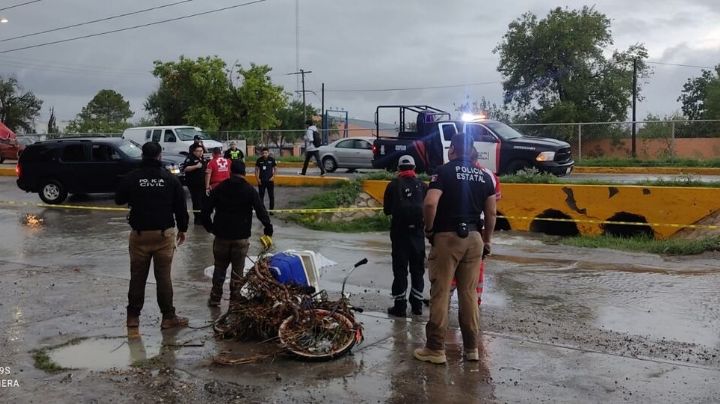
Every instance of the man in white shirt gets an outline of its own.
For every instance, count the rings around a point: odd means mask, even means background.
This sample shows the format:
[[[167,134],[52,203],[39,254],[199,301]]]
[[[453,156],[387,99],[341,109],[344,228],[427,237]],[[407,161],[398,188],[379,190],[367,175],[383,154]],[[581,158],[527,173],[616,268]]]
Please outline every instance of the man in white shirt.
[[[320,161],[320,158],[318,148],[320,146],[316,146],[314,142],[315,133],[318,133],[318,130],[311,119],[309,119],[305,122],[308,126],[304,137],[305,145],[305,158],[303,167],[300,175],[306,175],[308,165],[311,158],[314,157],[318,167],[319,167],[321,172],[321,176],[325,176],[325,171],[323,166]]]

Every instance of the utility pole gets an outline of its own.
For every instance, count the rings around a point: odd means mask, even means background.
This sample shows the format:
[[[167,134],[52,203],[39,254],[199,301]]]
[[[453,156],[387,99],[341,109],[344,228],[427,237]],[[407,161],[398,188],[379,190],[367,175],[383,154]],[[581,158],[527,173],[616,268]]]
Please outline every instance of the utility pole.
[[[323,139],[323,143],[326,144],[328,143],[328,133],[326,129],[327,125],[324,106],[325,98],[325,83],[323,82],[321,86],[321,116]]]
[[[299,72],[289,73],[289,75],[300,75],[301,77],[301,83],[302,87],[301,94],[302,92],[303,110],[303,124],[307,121],[306,115],[306,101],[305,92],[306,94],[305,85],[305,75],[308,74],[312,73],[312,71],[306,71],[302,69],[299,69]]]
[[[632,140],[631,153],[633,158],[637,157],[636,156],[636,113],[637,91],[637,58],[633,58],[633,77],[632,100]]]

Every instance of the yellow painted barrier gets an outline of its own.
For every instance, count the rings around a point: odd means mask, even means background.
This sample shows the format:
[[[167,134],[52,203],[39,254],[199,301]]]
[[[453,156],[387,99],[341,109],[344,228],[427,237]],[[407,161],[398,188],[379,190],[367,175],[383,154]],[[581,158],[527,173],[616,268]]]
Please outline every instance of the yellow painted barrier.
[[[618,213],[626,213],[643,217],[658,238],[668,238],[680,230],[683,225],[692,225],[720,210],[720,188],[668,187],[574,185],[570,184],[502,184],[502,198],[497,205],[499,213],[506,217],[512,230],[529,231],[534,219],[552,210],[575,222],[580,233],[594,235],[603,233],[603,221],[624,221],[620,219],[614,219]],[[378,201],[382,202],[387,181],[365,181],[363,185],[364,190]]]
[[[13,166],[11,167],[0,167],[0,176],[16,176],[16,174],[15,167]]]

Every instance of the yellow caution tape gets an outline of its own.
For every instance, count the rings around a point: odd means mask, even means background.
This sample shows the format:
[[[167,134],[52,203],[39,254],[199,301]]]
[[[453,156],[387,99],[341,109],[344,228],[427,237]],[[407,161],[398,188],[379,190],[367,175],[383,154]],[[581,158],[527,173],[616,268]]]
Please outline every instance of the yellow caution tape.
[[[576,223],[621,225],[667,227],[698,229],[709,229],[713,230],[720,229],[720,225],[683,224],[638,222],[580,219],[554,218],[548,218],[521,216],[508,216],[498,215],[497,218],[521,220]],[[79,205],[71,205],[35,203],[16,201],[6,201],[0,200],[0,205],[19,206],[29,206],[47,208],[86,210],[111,211],[126,212],[130,209],[123,207],[110,207]],[[296,209],[276,209],[269,211],[275,213],[308,214],[353,212],[360,211],[379,211],[383,209],[382,207],[340,207],[338,208]],[[189,212],[200,212],[198,211],[189,210]]]

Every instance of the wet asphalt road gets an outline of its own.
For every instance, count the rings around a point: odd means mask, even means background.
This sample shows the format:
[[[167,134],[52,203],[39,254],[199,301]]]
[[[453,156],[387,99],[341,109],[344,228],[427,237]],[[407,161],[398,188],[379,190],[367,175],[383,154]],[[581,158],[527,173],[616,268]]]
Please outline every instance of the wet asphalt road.
[[[115,212],[0,206],[0,286],[1,366],[9,366],[21,387],[0,389],[0,396],[21,402],[37,400],[57,402],[86,401],[146,402],[161,399],[172,402],[212,401],[227,402],[585,402],[717,402],[720,398],[720,275],[715,254],[678,258],[603,250],[576,249],[555,245],[540,237],[509,233],[496,235],[493,258],[487,263],[482,312],[482,361],[468,364],[460,360],[461,340],[454,320],[448,336],[448,366],[435,366],[417,362],[409,355],[423,341],[425,316],[404,320],[390,320],[382,313],[390,301],[390,251],[387,233],[337,234],[305,230],[274,217],[277,249],[309,249],[341,263],[322,272],[321,286],[336,292],[349,265],[366,256],[370,263],[356,271],[350,282],[353,302],[367,310],[362,317],[368,339],[349,357],[323,364],[298,363],[284,358],[230,368],[212,366],[211,357],[225,351],[240,357],[267,351],[272,346],[214,340],[209,329],[188,329],[161,333],[152,284],[148,286],[140,339],[127,339],[123,325],[128,272],[127,241],[128,228],[123,213]],[[176,307],[198,328],[220,313],[204,306],[210,283],[201,270],[211,264],[211,237],[200,227],[192,226],[187,244],[178,248],[174,268]],[[109,344],[80,344],[68,356],[81,362],[65,364],[79,369],[50,375],[33,367],[30,350],[63,343],[77,337],[114,337]],[[12,178],[0,178],[0,199],[37,203],[37,195],[17,191]],[[318,188],[279,188],[278,208],[288,207]],[[69,202],[84,205],[113,206],[108,195]],[[139,359],[156,358],[148,369],[126,369],[128,362]],[[44,224],[34,229],[21,221],[28,213],[42,217]],[[127,352],[124,357],[107,359],[110,351]],[[161,348],[161,344],[192,345],[178,348]],[[89,370],[85,367],[104,368],[118,366],[119,370]],[[258,251],[256,238],[250,250]]]

